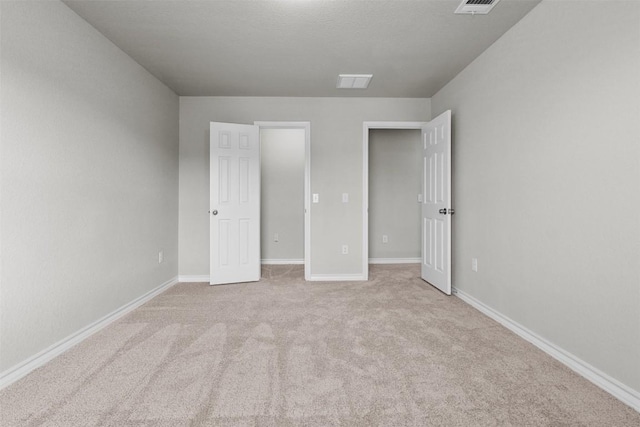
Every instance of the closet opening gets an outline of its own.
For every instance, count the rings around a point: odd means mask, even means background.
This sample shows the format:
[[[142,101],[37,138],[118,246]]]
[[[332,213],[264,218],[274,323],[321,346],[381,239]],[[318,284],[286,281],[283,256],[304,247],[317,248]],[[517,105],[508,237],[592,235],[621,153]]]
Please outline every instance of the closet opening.
[[[421,264],[421,221],[423,168],[421,139],[423,122],[364,122],[363,165],[364,208],[363,217],[363,272],[368,280],[369,264]]]
[[[310,124],[306,122],[255,122],[260,130],[260,168],[261,172],[260,197],[261,223],[260,230],[261,264],[305,264],[305,279],[308,280],[310,252],[309,229],[309,167],[310,161],[309,138]]]

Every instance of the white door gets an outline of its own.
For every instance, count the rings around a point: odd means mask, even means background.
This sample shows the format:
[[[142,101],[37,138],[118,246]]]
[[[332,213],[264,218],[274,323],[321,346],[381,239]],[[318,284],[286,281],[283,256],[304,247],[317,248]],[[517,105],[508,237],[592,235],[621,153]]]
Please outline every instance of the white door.
[[[451,295],[451,216],[453,212],[451,204],[451,111],[446,111],[422,128],[423,154],[423,192],[424,196],[422,207],[422,262],[421,275],[423,279],[446,294]]]
[[[261,273],[260,256],[260,189],[259,126],[210,122],[210,285],[219,284],[258,281]]]

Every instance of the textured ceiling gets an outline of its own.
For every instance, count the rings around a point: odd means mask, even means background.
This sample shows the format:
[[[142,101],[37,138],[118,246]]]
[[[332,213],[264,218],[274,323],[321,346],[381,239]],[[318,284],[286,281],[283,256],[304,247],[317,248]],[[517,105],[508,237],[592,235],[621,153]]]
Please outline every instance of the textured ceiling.
[[[66,0],[66,4],[134,59],[180,95],[189,96],[365,96],[388,97],[430,97],[533,8],[541,0],[502,0],[489,15],[454,15],[460,0],[383,1],[317,1],[311,0],[235,1],[144,1],[134,0],[112,1]],[[368,90],[336,90],[336,81],[338,73],[373,73],[374,77]]]

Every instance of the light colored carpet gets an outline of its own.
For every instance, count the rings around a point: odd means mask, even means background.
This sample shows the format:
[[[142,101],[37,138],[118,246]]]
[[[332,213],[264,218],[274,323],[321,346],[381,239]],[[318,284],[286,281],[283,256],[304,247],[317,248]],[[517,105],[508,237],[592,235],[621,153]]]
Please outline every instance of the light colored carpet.
[[[183,283],[176,286],[0,393],[3,426],[174,426],[197,425],[226,426],[558,426],[640,426],[640,415],[455,297],[447,297],[420,280],[417,266],[372,266],[370,282],[304,283],[302,266],[270,266],[264,269],[262,282],[211,287],[206,284]]]

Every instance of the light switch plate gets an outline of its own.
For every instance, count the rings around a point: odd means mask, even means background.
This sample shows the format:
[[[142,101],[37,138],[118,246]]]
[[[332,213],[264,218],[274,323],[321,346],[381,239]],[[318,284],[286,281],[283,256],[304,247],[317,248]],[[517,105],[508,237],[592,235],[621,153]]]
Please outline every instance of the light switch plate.
[[[343,193],[342,196],[342,202],[344,203],[348,203],[349,201],[349,194],[347,193]]]
[[[317,193],[313,193],[312,199],[313,203],[319,203],[319,194]]]

